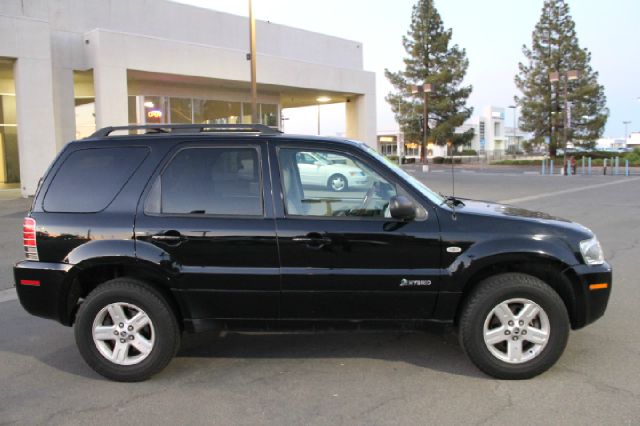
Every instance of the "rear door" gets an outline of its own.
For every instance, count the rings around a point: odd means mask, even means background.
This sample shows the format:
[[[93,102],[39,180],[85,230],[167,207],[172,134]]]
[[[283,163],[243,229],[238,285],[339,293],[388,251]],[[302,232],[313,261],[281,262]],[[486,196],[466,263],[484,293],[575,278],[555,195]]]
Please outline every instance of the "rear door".
[[[281,202],[275,205],[282,276],[281,318],[286,319],[420,319],[429,318],[435,305],[439,282],[440,248],[439,227],[435,214],[428,215],[425,207],[414,198],[418,212],[418,219],[408,222],[401,222],[389,217],[388,210],[389,199],[395,195],[409,195],[405,188],[355,149],[339,147],[323,149],[317,146],[289,144],[283,142],[272,149],[271,164],[279,164],[272,168],[274,189]],[[305,184],[298,162],[304,152],[324,158],[330,158],[346,170],[347,187],[341,191]]]
[[[161,266],[174,276],[174,287],[193,319],[217,318],[278,318],[280,286],[276,239],[269,180],[266,143],[248,144],[234,140],[232,145],[228,142],[186,143],[175,148],[152,178],[138,208],[135,230],[138,257]]]

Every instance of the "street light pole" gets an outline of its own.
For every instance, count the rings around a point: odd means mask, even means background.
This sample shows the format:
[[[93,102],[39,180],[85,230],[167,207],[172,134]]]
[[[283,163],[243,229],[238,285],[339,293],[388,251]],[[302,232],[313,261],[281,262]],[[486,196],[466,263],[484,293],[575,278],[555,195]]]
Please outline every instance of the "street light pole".
[[[512,105],[508,106],[508,108],[513,109],[513,142],[516,148],[515,149],[517,155],[518,147],[516,131],[516,117],[517,105]]]
[[[568,70],[570,71],[562,72],[562,73],[558,71],[549,73],[549,78],[550,82],[559,82],[564,77],[563,95],[564,99],[563,130],[563,163],[566,168],[566,154],[568,139],[568,130],[571,125],[569,113],[568,90],[568,82],[570,81],[577,80],[579,76],[579,70]],[[565,175],[569,175],[566,172]]]
[[[412,94],[416,94],[422,92],[424,96],[423,103],[423,136],[421,144],[420,160],[422,164],[426,164],[426,151],[428,139],[428,111],[429,95],[432,90],[432,84],[428,83],[425,83],[421,86],[412,85],[411,90]]]
[[[631,121],[623,121],[623,123],[625,127],[625,134],[624,132],[625,143],[625,145],[628,138],[628,125],[632,123]]]
[[[252,0],[249,0],[249,12],[250,34],[250,55],[251,83],[251,100],[252,110],[251,114],[252,120],[252,124],[258,124],[257,92],[256,69],[256,45],[255,22]]]

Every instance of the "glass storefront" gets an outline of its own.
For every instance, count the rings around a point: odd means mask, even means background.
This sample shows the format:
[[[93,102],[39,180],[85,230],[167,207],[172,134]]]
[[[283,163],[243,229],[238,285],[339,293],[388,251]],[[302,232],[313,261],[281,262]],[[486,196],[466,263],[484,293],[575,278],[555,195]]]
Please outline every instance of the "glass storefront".
[[[251,104],[238,102],[217,100],[144,95],[146,96],[129,96],[129,124],[179,123],[184,124],[196,123],[219,124],[239,124],[251,122]],[[272,127],[278,127],[279,108],[277,104],[258,104],[260,118],[262,123]]]
[[[13,188],[19,188],[20,176],[16,110],[16,101],[13,68],[14,62],[9,60],[0,59],[0,189]]]

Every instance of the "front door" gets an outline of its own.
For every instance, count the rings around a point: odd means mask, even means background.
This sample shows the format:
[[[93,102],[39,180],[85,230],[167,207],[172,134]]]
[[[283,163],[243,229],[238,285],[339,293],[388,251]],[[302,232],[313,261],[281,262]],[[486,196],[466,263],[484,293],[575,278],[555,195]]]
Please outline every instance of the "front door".
[[[402,222],[391,218],[388,210],[389,199],[395,195],[410,195],[389,171],[382,170],[358,150],[338,147],[334,150],[317,149],[310,145],[281,145],[271,148],[272,164],[279,164],[273,170],[274,191],[281,190],[281,203],[276,203],[276,217],[282,276],[281,318],[286,319],[422,319],[431,317],[437,295],[440,258],[439,228],[435,213],[427,214],[427,209],[416,201],[417,218],[409,222]],[[321,158],[324,162],[317,172],[327,176],[337,176],[344,182],[344,186],[312,185],[305,183],[315,181],[313,176],[302,177],[302,172],[312,173],[299,164],[308,155]]]
[[[266,157],[267,148],[265,144],[258,145],[213,143],[200,143],[178,146],[151,182],[141,201],[136,219],[137,253],[140,259],[156,262],[175,276],[173,286],[193,319],[222,318],[277,318],[280,292],[279,266],[269,182]]]

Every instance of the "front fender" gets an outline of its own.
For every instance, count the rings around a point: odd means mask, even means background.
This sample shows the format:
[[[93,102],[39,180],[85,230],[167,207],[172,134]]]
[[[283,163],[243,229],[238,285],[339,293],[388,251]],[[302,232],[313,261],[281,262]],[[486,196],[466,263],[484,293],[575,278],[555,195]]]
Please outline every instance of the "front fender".
[[[578,264],[579,262],[570,246],[564,240],[554,237],[550,237],[538,240],[533,238],[519,237],[511,237],[497,240],[493,239],[474,244],[464,251],[447,266],[445,264],[445,272],[448,279],[443,290],[453,292],[462,292],[468,280],[478,272],[493,265],[509,263],[517,263],[537,261],[559,265],[564,268]]]

